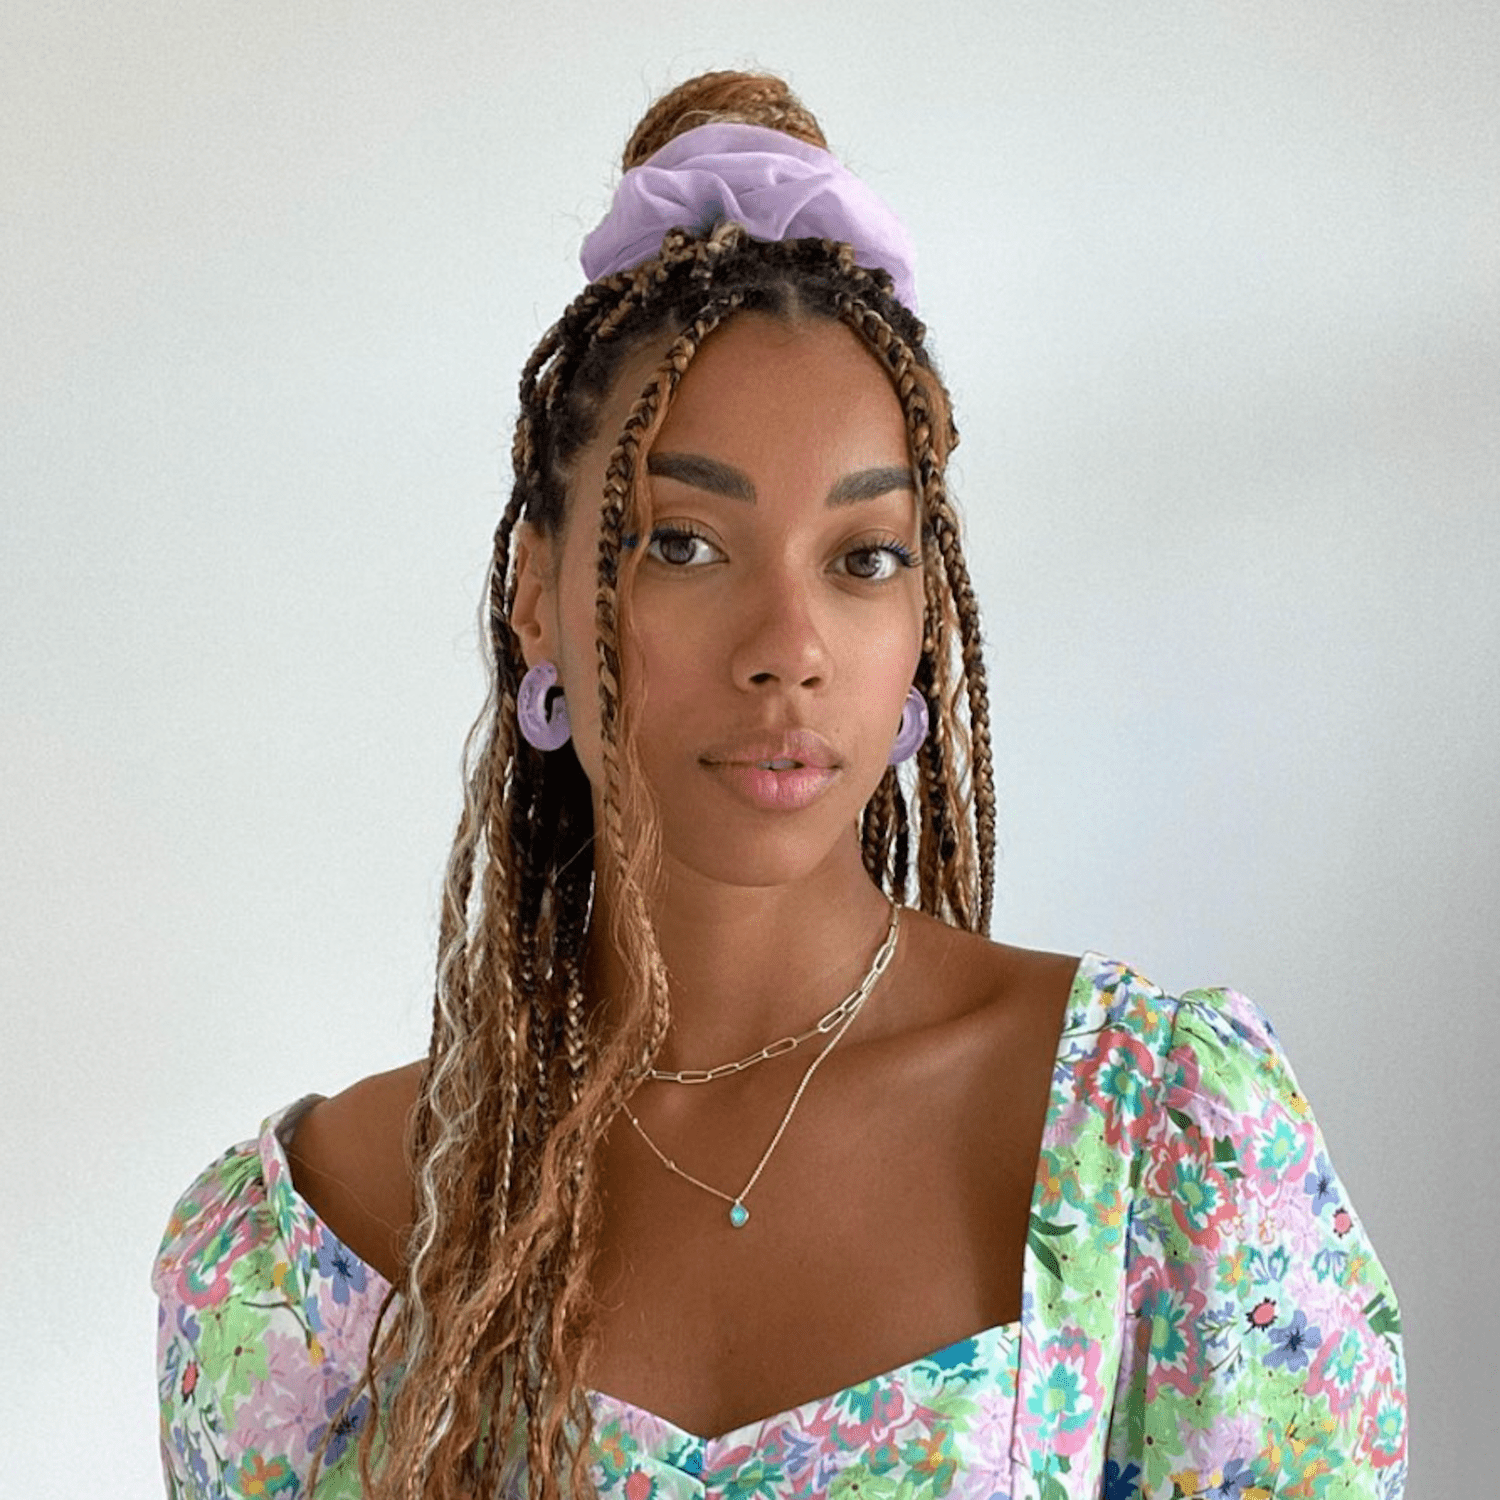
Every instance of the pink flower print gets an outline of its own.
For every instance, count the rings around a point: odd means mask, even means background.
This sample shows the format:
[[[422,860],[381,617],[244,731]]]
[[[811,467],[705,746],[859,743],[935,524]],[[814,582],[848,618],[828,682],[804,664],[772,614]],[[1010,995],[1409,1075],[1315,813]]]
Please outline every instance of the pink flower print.
[[[305,1336],[295,1336],[270,1326],[264,1334],[263,1345],[269,1379],[279,1387],[291,1389],[304,1384],[318,1372],[320,1363],[310,1349]]]
[[[974,1392],[974,1417],[968,1428],[967,1440],[971,1445],[970,1459],[975,1467],[999,1474],[1008,1472],[1010,1449],[1011,1421],[1014,1411],[1016,1394],[1014,1386],[998,1369],[994,1376],[1004,1382],[996,1389],[982,1383]],[[966,1462],[966,1477],[975,1471]]]
[[[1180,1046],[1171,1052],[1165,1061],[1163,1076],[1163,1096],[1168,1108],[1186,1112],[1200,1093],[1200,1069],[1196,1052],[1192,1047]]]
[[[277,1449],[286,1455],[298,1471],[305,1469],[315,1448],[314,1432],[320,1437],[327,1424],[324,1418],[324,1388],[321,1382],[310,1381],[300,1386],[283,1386],[267,1382],[259,1389],[254,1400],[243,1402],[235,1413],[234,1435],[236,1447],[247,1450],[261,1446],[273,1437]]]
[[[1327,1339],[1322,1346],[1309,1373],[1306,1388],[1309,1394],[1324,1396],[1333,1415],[1339,1418],[1349,1411],[1359,1390],[1368,1361],[1366,1347],[1358,1332],[1352,1328],[1345,1328],[1338,1336]]]
[[[1172,1214],[1179,1227],[1193,1244],[1212,1250],[1220,1241],[1220,1225],[1232,1217],[1234,1208],[1228,1180],[1213,1158],[1210,1145],[1195,1128],[1173,1137],[1154,1161],[1148,1178],[1151,1188],[1170,1203]]]
[[[1312,1146],[1312,1132],[1286,1115],[1279,1115],[1256,1132],[1253,1153],[1246,1153],[1260,1171],[1247,1173],[1246,1182],[1267,1199],[1273,1199],[1281,1193],[1285,1181],[1304,1167]]]
[[[1307,1200],[1296,1183],[1288,1183],[1285,1195],[1265,1208],[1261,1218],[1261,1228],[1271,1234],[1277,1248],[1287,1254],[1292,1265],[1307,1265],[1327,1246],[1327,1223],[1308,1212]]]
[[[1104,1119],[1106,1141],[1114,1146],[1139,1140],[1144,1127],[1154,1074],[1152,1054],[1142,1043],[1125,1032],[1106,1030],[1099,1037],[1094,1051],[1078,1064],[1075,1077],[1079,1095],[1098,1106]]]
[[[831,1438],[843,1449],[852,1450],[872,1447],[907,1419],[908,1411],[907,1394],[900,1381],[881,1376],[850,1388],[820,1403],[806,1424],[806,1430],[820,1437]]]
[[[1143,1290],[1135,1308],[1142,1330],[1136,1337],[1148,1354],[1147,1400],[1153,1400],[1165,1386],[1190,1395],[1195,1395],[1202,1383],[1204,1362],[1202,1322],[1206,1308],[1206,1296],[1193,1282],[1190,1268],[1180,1261],[1144,1261]]]
[[[1206,1429],[1188,1425],[1181,1429],[1184,1445],[1184,1456],[1189,1465],[1201,1473],[1221,1472],[1221,1480],[1238,1472],[1258,1453],[1261,1445],[1262,1422],[1257,1412],[1218,1412]],[[1211,1487],[1207,1491],[1207,1500],[1221,1500],[1221,1495],[1239,1497],[1240,1489]],[[1242,1483],[1247,1484],[1251,1481],[1247,1473]]]
[[[232,1291],[232,1273],[237,1262],[254,1244],[255,1231],[247,1216],[242,1215],[228,1223],[219,1222],[181,1252],[175,1286],[178,1298],[184,1305],[199,1308],[212,1308],[222,1303]]]
[[[1348,1234],[1353,1227],[1353,1217],[1346,1208],[1341,1207],[1335,1210],[1333,1218],[1334,1234],[1341,1239]]]
[[[1378,1374],[1373,1398],[1367,1406],[1361,1433],[1361,1449],[1376,1467],[1388,1467],[1400,1461],[1405,1455],[1406,1411],[1406,1393],[1394,1380],[1391,1369],[1387,1367]]]
[[[623,1491],[626,1500],[650,1500],[656,1489],[656,1484],[644,1470],[634,1469],[626,1478]]]
[[[1030,1447],[1037,1451],[1069,1456],[1083,1450],[1097,1420],[1103,1396],[1097,1375],[1101,1344],[1088,1338],[1080,1329],[1067,1327],[1046,1341],[1028,1367],[1016,1417]]]

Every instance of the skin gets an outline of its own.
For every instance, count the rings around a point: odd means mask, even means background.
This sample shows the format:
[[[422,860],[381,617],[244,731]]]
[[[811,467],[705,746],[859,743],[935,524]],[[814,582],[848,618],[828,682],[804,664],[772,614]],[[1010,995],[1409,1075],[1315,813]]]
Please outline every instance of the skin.
[[[661,803],[664,892],[655,920],[671,983],[672,1028],[660,1067],[707,1067],[802,1030],[862,979],[890,915],[860,863],[856,818],[882,775],[920,652],[923,574],[869,548],[894,540],[921,556],[902,411],[885,374],[851,332],[837,324],[742,315],[710,337],[683,381],[653,449],[652,528],[690,526],[705,542],[657,540],[635,579],[625,672],[647,689],[639,735],[643,767]],[[593,1279],[600,1315],[590,1385],[709,1436],[879,1374],[1019,1314],[1023,1247],[1053,1056],[1076,959],[1006,947],[907,910],[896,958],[850,1032],[819,1072],[749,1202],[751,1224],[729,1229],[725,1205],[665,1170],[622,1117],[606,1137],[600,1162],[604,1215]],[[598,797],[603,778],[594,683],[594,577],[598,498],[614,438],[663,351],[650,346],[628,360],[574,477],[570,522],[559,546],[523,528],[514,623],[528,663],[553,660],[567,694],[576,749]],[[412,1200],[400,1139],[420,1064],[366,1081],[311,1110],[293,1140],[294,1180],[315,1211],[376,1268],[393,1277]],[[648,1133],[688,1170],[731,1192],[744,1186],[814,1054],[813,1043],[705,1088],[646,1083],[631,1103]],[[815,805],[790,815],[745,807],[699,759],[707,748],[747,732],[808,725],[832,742],[841,765],[833,785]],[[620,958],[602,938],[589,952],[587,991],[605,1003],[621,982]],[[756,504],[721,493],[728,470]],[[830,507],[841,486],[868,498]]]

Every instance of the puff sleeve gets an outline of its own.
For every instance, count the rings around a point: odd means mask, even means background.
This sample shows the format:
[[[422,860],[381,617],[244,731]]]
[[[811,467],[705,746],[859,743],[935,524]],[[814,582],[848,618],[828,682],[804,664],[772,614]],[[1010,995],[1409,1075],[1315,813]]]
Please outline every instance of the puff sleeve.
[[[1268,1020],[1233,990],[1210,990],[1182,996],[1157,1096],[1137,1157],[1126,1255],[1125,1336],[1108,1439],[1103,1500],[1288,1500],[1292,1497],[1400,1497],[1406,1473],[1406,1410],[1400,1321],[1392,1289],[1334,1170],[1319,1131]]]
[[[366,1396],[348,1404],[362,1373],[369,1329],[385,1285],[314,1218],[295,1193],[276,1127],[312,1102],[310,1098],[266,1121],[261,1138],[230,1149],[199,1176],[173,1209],[151,1276],[159,1304],[157,1377],[164,1486],[171,1500],[222,1500],[303,1493],[314,1453],[328,1441],[318,1496],[348,1500],[358,1495],[357,1439],[368,1405]]]

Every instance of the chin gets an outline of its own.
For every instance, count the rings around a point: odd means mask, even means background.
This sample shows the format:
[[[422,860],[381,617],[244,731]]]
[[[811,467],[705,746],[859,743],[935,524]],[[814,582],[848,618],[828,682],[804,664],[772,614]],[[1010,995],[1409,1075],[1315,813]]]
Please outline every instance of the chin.
[[[825,808],[816,816],[797,814],[789,816],[705,812],[695,818],[689,813],[676,817],[664,811],[662,837],[664,867],[716,884],[760,889],[801,884],[814,878],[842,854],[851,853],[858,860],[857,812],[846,815],[844,809]]]

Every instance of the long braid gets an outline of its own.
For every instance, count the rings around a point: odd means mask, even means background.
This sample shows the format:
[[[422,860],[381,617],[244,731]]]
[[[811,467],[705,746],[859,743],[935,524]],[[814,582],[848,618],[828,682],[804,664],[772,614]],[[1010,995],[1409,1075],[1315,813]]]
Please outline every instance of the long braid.
[[[916,685],[929,700],[947,690],[949,610],[956,604],[963,637],[963,664],[966,675],[983,664],[976,609],[957,539],[957,522],[948,501],[932,425],[932,414],[914,351],[875,307],[850,291],[838,296],[839,313],[889,369],[905,414],[928,533],[937,545],[950,592],[944,597],[934,568],[925,577],[924,643]],[[933,715],[932,731],[918,754],[919,793],[924,831],[918,884],[924,909],[950,913],[961,927],[977,925],[968,888],[975,863],[982,876],[977,923],[986,929],[990,918],[993,826],[993,793],[984,800],[990,812],[989,827],[979,827],[980,847],[976,852],[960,834],[945,764],[960,751],[957,723],[949,712]],[[975,742],[981,752],[970,763],[974,782],[988,793],[993,772],[989,754],[987,705],[981,678]],[[871,274],[851,266],[849,279],[875,281]],[[970,707],[974,705],[973,680],[970,676]]]

